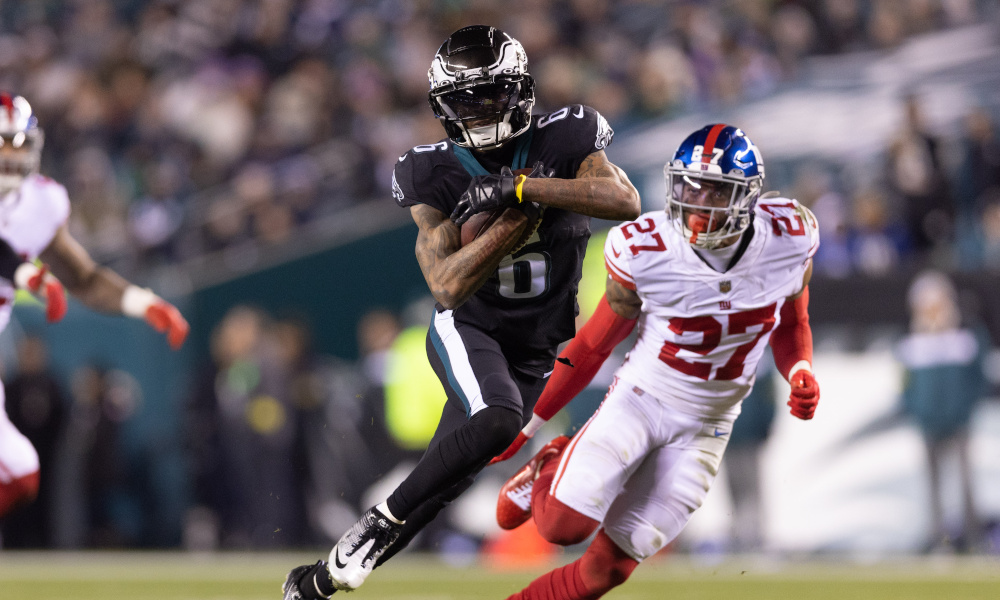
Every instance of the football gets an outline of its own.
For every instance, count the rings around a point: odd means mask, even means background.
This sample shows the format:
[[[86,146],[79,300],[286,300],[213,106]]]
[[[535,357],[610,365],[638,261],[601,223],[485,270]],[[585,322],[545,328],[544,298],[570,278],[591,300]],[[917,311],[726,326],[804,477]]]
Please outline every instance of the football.
[[[464,246],[470,243],[491,227],[496,220],[502,215],[505,209],[500,209],[493,211],[487,211],[474,214],[461,226],[461,245]],[[532,169],[526,168],[515,170],[515,175],[523,174],[527,176],[531,174]],[[531,224],[529,230],[533,233],[536,224]]]
[[[478,237],[492,225],[503,213],[505,209],[499,209],[497,210],[477,213],[472,215],[461,227],[461,245],[464,246],[470,243]]]

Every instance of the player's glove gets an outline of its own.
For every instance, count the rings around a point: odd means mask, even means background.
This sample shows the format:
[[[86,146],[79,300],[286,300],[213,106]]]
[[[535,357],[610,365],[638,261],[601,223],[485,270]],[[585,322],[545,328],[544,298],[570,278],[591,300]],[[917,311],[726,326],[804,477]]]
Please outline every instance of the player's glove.
[[[788,405],[791,409],[791,415],[803,420],[809,420],[813,418],[820,396],[819,385],[811,372],[801,368],[790,377],[791,393]]]
[[[533,166],[532,171],[527,176],[527,178],[552,178],[555,174],[555,169],[547,169],[541,161],[537,161]]]
[[[46,311],[46,318],[49,323],[59,322],[65,315],[67,311],[67,301],[64,288],[61,282],[49,273],[46,264],[39,267],[32,263],[26,261],[16,269],[14,277],[15,284],[18,288],[27,290],[45,303]]]
[[[507,449],[497,456],[492,459],[489,464],[492,465],[507,460],[516,454],[530,438],[522,431],[521,431]]]
[[[543,418],[536,413],[533,413],[531,418],[507,449],[497,456],[492,459],[489,464],[493,464],[507,460],[516,454],[521,448],[548,420]]]
[[[474,177],[466,191],[462,195],[450,217],[456,225],[461,225],[474,214],[504,208],[518,204],[520,200],[517,193],[517,185],[525,179],[524,175],[515,176],[509,167],[503,166],[500,173]]]
[[[122,298],[121,307],[123,314],[136,318],[142,318],[157,331],[166,334],[169,345],[176,350],[182,345],[189,332],[189,325],[178,309],[155,294],[151,290],[132,285],[126,288]]]

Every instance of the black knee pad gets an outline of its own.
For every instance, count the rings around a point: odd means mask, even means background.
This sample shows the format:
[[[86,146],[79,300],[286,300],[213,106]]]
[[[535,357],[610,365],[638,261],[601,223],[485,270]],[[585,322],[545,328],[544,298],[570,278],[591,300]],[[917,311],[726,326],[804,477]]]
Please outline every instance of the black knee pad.
[[[490,457],[497,455],[507,448],[521,430],[522,424],[521,415],[516,411],[500,406],[489,406],[474,415],[469,422],[469,428],[477,440],[477,445],[482,444],[483,448],[491,452]]]

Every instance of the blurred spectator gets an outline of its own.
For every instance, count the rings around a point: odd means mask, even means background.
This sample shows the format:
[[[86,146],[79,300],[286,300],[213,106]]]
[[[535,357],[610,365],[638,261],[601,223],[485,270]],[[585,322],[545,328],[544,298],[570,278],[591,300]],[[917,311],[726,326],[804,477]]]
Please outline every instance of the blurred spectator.
[[[743,400],[740,414],[734,424],[724,458],[728,483],[733,507],[731,531],[732,549],[737,552],[758,552],[763,548],[765,523],[761,485],[760,454],[771,433],[771,429],[775,414],[775,389],[776,369],[769,350],[758,365],[756,382],[749,396]]]
[[[75,370],[71,377],[72,409],[68,426],[64,459],[57,468],[58,490],[59,545],[69,547],[119,548],[138,545],[142,538],[144,522],[141,504],[143,468],[132,461],[124,446],[123,427],[140,410],[141,394],[135,379],[126,373],[93,365],[86,365]]]
[[[890,191],[901,204],[909,235],[916,251],[923,253],[942,246],[951,240],[954,223],[954,214],[941,158],[941,145],[937,137],[929,132],[924,121],[920,101],[916,95],[910,94],[903,101],[903,124],[889,148],[886,172]]]
[[[275,341],[270,321],[262,311],[245,306],[236,306],[228,312],[212,335],[212,363],[203,369],[189,406],[189,443],[195,479],[195,502],[199,510],[189,515],[187,538],[209,546],[217,545],[226,548],[268,548],[294,546],[301,543],[306,523],[301,484],[306,470],[302,464],[298,430],[299,412],[291,400],[288,363],[299,350],[286,347],[281,351]],[[217,526],[218,536],[210,531]]]
[[[853,223],[847,241],[854,266],[857,272],[871,276],[887,274],[900,265],[903,256],[909,248],[908,237],[903,225],[892,220],[883,194],[875,189],[865,189],[855,195],[852,204]]]
[[[981,328],[963,324],[957,292],[951,281],[943,273],[932,271],[921,274],[911,285],[907,298],[911,315],[910,334],[899,343],[898,355],[907,372],[903,393],[903,409],[916,420],[925,442],[929,480],[930,533],[925,551],[969,551],[975,549],[979,541],[980,525],[974,502],[972,471],[969,455],[969,425],[975,407],[988,388],[982,365],[990,346],[988,337]],[[946,514],[943,488],[953,460],[958,462],[956,472],[960,479],[961,512],[957,523]]]
[[[58,482],[56,475],[59,471],[58,461],[64,444],[66,422],[68,418],[68,404],[58,382],[50,370],[48,359],[48,350],[43,339],[35,336],[27,336],[18,345],[18,368],[15,376],[4,384],[6,396],[6,407],[11,423],[31,441],[38,454],[41,467],[39,492],[34,502],[16,511],[2,521],[2,546],[9,548],[42,548],[55,546],[54,490]]]
[[[995,272],[1000,271],[1000,189],[986,195],[984,199],[984,205],[982,217],[983,237],[983,266]]]
[[[367,4],[329,1],[267,2],[131,1],[70,2],[56,0],[43,10],[35,3],[6,3],[0,32],[11,50],[1,58],[0,86],[27,95],[47,129],[46,171],[67,183],[74,202],[73,233],[104,262],[119,262],[125,273],[250,241],[281,242],[324,209],[335,211],[388,192],[392,161],[420,139],[419,128],[439,128],[421,107],[426,103],[426,69],[438,41],[460,25],[488,21],[516,32],[533,58],[532,73],[547,82],[538,102],[546,110],[583,100],[620,127],[645,119],[676,115],[684,109],[734,105],[769,94],[784,82],[794,80],[812,54],[894,48],[911,35],[974,22],[990,15],[990,3],[824,0],[817,2],[612,2],[584,0],[520,3],[512,13],[481,2]],[[244,206],[240,188],[245,165],[311,159],[318,168],[310,183],[297,188],[295,204],[283,201],[284,184],[272,182],[268,202]],[[184,185],[170,193],[127,183],[168,155]],[[903,163],[913,163],[913,151],[904,144]],[[227,210],[218,203],[236,198]]]
[[[827,276],[840,278],[848,276],[852,271],[848,234],[850,223],[845,197],[834,189],[833,176],[818,164],[808,164],[799,169],[797,173],[792,197],[811,209],[816,216],[820,232],[821,245],[813,259],[815,272]]]
[[[956,248],[958,252],[958,265],[974,269],[983,265],[982,252],[986,234],[985,209],[1000,193],[1000,139],[994,121],[984,108],[974,108],[964,119],[964,128],[961,140],[962,157],[955,180],[956,216]]]
[[[359,516],[360,499],[366,488],[392,466],[387,463],[393,453],[385,451],[387,438],[382,423],[373,416],[373,408],[381,403],[381,387],[348,361],[313,354],[308,332],[302,321],[284,320],[276,324],[276,333],[290,369],[293,402],[302,414],[299,434],[304,452],[296,466],[299,484],[304,490],[312,528],[306,535],[322,533],[322,537],[308,541],[328,544]]]

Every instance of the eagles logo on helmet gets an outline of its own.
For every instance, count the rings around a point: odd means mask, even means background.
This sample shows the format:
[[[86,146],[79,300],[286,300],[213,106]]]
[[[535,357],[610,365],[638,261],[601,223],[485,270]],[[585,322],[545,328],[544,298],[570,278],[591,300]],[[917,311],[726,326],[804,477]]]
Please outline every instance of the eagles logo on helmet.
[[[728,245],[750,226],[754,207],[763,187],[764,165],[759,150],[742,130],[723,124],[711,124],[693,133],[680,144],[671,161],[664,168],[667,193],[666,211],[672,223],[691,244],[699,248],[712,249]],[[684,192],[709,188],[717,194],[729,196],[717,204],[696,204],[685,200],[693,194]]]
[[[38,126],[37,121],[27,100],[21,96],[12,96],[5,92],[0,92],[0,195],[18,188],[26,176],[38,172],[44,138],[43,132]]]
[[[461,29],[452,34],[439,48],[428,71],[430,104],[435,114],[441,121],[450,139],[458,146],[482,150],[496,149],[527,130],[531,121],[531,112],[534,102],[534,81],[528,72],[526,55],[521,43],[495,27],[476,25]]]

